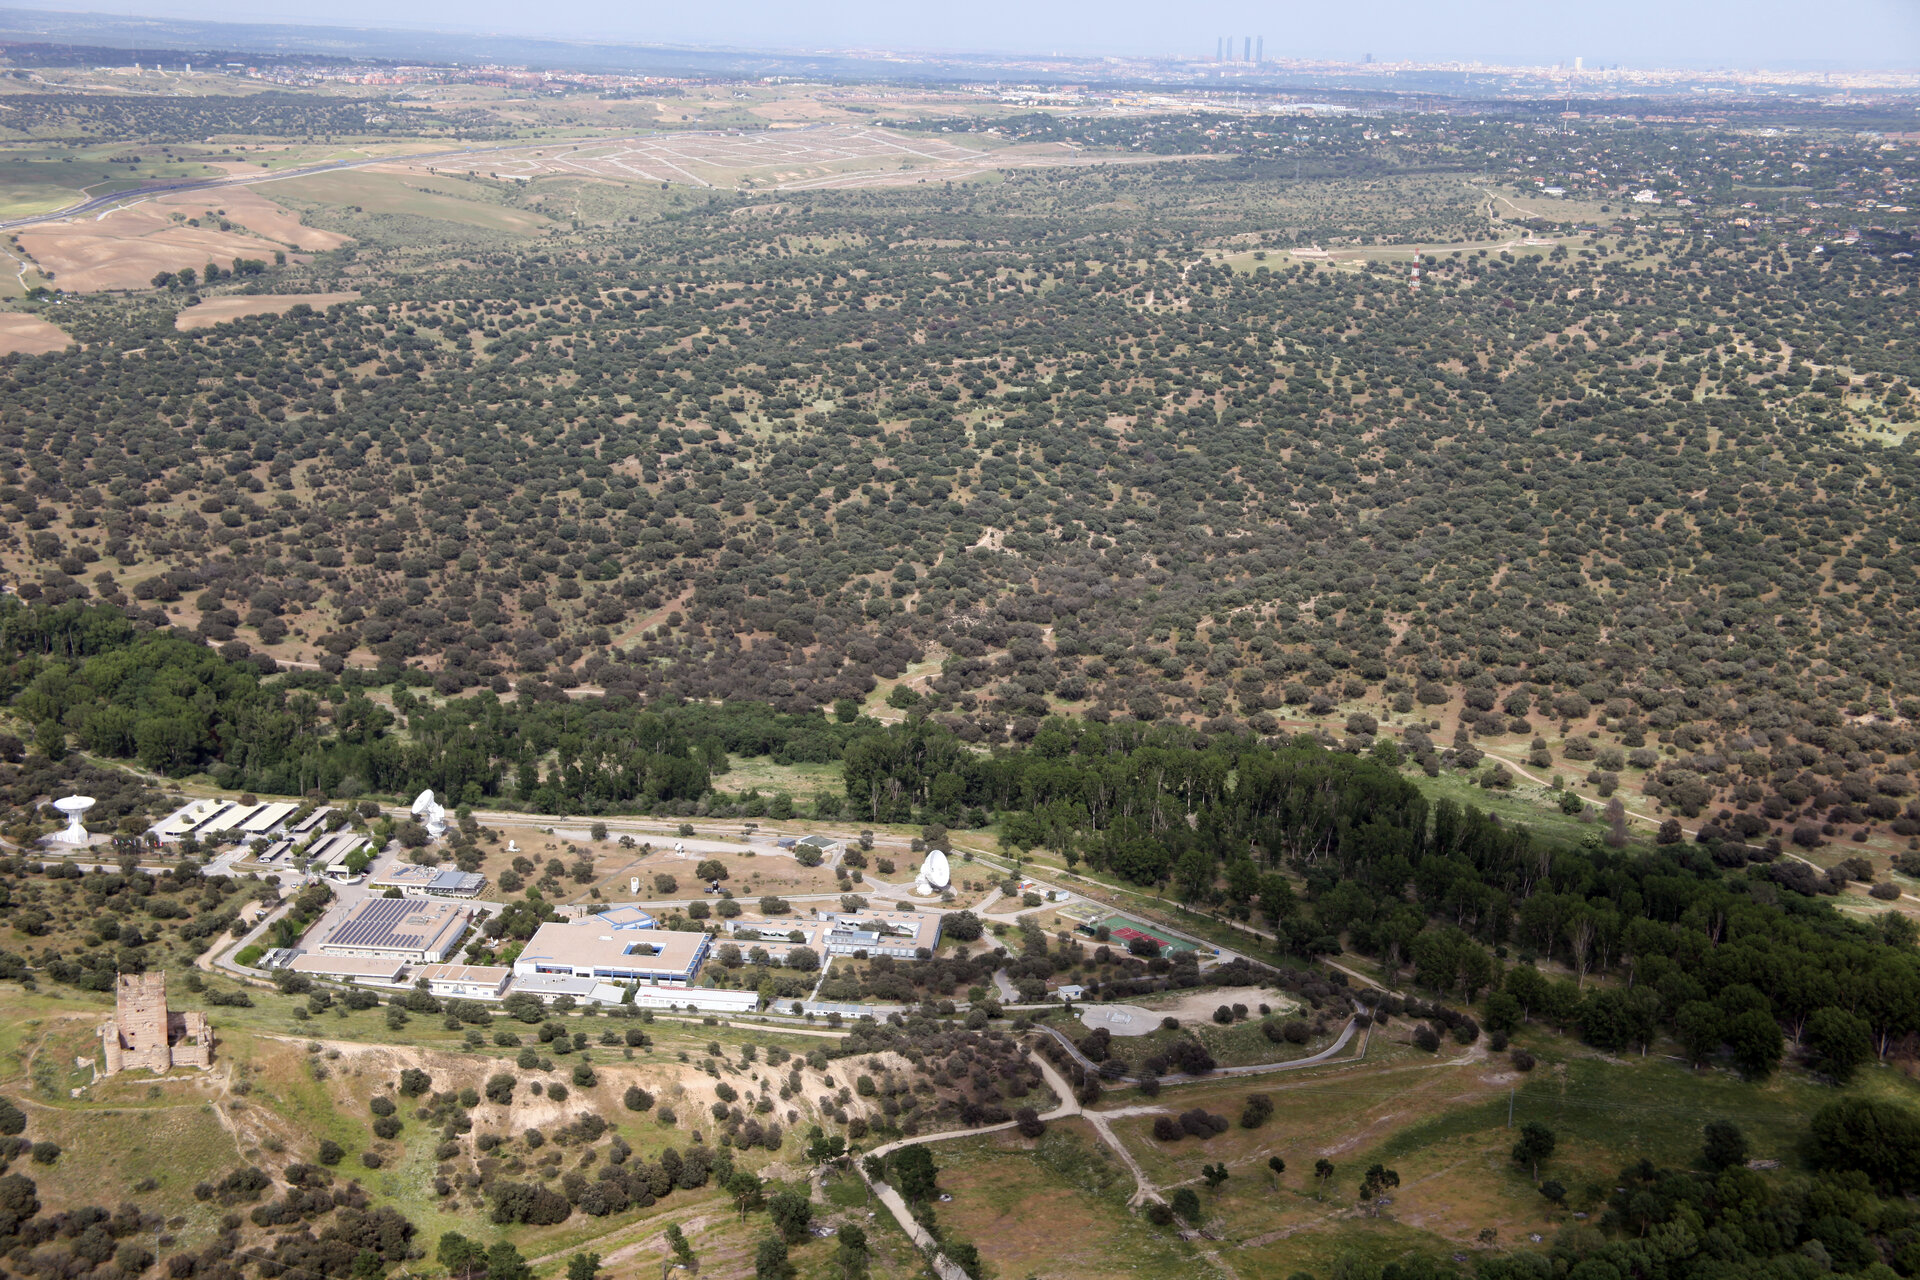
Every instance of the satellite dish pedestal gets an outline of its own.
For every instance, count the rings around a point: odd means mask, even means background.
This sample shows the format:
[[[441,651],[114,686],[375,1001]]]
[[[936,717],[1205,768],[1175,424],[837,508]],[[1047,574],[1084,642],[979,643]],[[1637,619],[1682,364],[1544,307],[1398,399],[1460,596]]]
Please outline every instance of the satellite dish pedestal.
[[[70,795],[54,801],[54,807],[67,817],[69,826],[49,837],[53,842],[78,846],[87,846],[90,837],[82,821],[83,816],[96,802],[93,797]]]
[[[928,852],[917,874],[912,892],[918,896],[935,896],[946,892],[951,886],[950,865],[944,852],[934,848]]]
[[[422,791],[410,807],[413,816],[422,820],[430,838],[437,840],[444,836],[447,826],[444,808],[435,801],[434,791],[429,789]]]

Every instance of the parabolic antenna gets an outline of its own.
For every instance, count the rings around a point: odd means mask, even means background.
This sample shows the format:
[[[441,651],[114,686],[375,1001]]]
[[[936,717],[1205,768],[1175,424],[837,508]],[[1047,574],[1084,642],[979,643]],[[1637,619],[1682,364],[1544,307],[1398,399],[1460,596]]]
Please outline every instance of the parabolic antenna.
[[[416,798],[411,807],[413,815],[422,820],[431,838],[438,840],[446,830],[445,809],[435,801],[434,792],[429,789],[421,792]]]
[[[83,816],[96,802],[93,797],[70,795],[53,801],[54,807],[68,818],[68,826],[51,837],[56,842],[65,844],[86,845],[89,837],[82,821]]]
[[[917,894],[926,895],[945,892],[950,886],[950,866],[945,853],[937,848],[929,851],[918,872],[914,889]]]

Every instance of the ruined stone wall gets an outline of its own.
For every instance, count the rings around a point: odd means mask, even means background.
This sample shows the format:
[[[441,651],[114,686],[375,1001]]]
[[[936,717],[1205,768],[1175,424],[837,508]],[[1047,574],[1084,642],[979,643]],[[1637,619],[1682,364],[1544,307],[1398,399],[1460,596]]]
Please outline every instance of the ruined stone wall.
[[[164,974],[119,975],[116,986],[115,1019],[101,1030],[107,1075],[140,1067],[162,1074],[175,1065],[205,1068],[211,1064],[212,1033],[203,1012],[171,1013],[167,1007]]]

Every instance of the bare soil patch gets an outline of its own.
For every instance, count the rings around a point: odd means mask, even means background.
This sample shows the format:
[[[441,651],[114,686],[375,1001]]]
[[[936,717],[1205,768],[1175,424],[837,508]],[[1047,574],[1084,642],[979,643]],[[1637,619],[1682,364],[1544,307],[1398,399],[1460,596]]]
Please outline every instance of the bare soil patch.
[[[74,341],[63,329],[40,317],[19,313],[0,313],[0,354],[44,354],[62,350]]]
[[[172,219],[174,211],[156,200],[112,211],[97,218],[72,219],[28,228],[17,233],[20,244],[61,288],[73,293],[148,287],[155,273],[201,267],[211,260],[225,267],[235,258],[271,259],[279,244],[247,233],[189,226]]]
[[[260,236],[303,251],[326,251],[351,242],[349,236],[304,225],[295,213],[252,188],[243,187],[201,192],[185,192],[161,198],[154,203],[193,217],[216,213]]]
[[[1282,992],[1255,987],[1234,987],[1230,988],[1204,988],[1186,993],[1176,999],[1168,1000],[1148,998],[1136,1002],[1159,1017],[1174,1016],[1183,1021],[1209,1019],[1218,1006],[1239,1003],[1256,1010],[1263,1002],[1278,1012],[1284,1013],[1298,1007],[1298,1002]]]
[[[357,301],[360,295],[354,292],[334,293],[250,295],[212,298],[185,309],[176,316],[175,328],[181,331],[207,327],[244,316],[265,314],[280,315],[303,303],[321,311],[337,303]]]

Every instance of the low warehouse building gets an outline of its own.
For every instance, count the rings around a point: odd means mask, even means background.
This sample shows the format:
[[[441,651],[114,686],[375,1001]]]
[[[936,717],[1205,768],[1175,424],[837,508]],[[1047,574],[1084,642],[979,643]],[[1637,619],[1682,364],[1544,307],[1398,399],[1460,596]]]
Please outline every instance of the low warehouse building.
[[[635,929],[615,930],[597,918],[590,917],[580,921],[543,923],[524,947],[514,966],[514,975],[547,975],[655,985],[690,986],[707,954],[710,939],[703,933]]]

